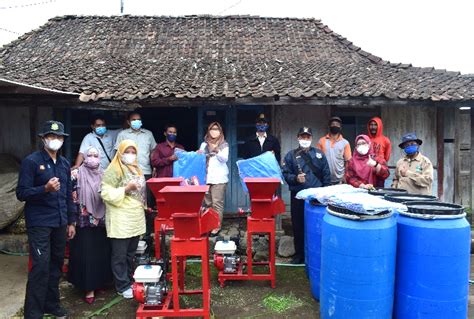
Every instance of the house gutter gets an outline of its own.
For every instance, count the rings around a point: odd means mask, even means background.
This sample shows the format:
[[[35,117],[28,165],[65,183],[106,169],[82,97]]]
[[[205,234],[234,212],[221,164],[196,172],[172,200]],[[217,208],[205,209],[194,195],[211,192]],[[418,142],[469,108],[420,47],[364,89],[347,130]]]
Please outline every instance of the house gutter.
[[[43,92],[45,92],[57,94],[72,95],[77,96],[81,95],[79,93],[69,92],[52,89],[44,88],[19,82],[14,81],[2,78],[0,78],[0,82],[17,85],[23,87],[29,88]]]

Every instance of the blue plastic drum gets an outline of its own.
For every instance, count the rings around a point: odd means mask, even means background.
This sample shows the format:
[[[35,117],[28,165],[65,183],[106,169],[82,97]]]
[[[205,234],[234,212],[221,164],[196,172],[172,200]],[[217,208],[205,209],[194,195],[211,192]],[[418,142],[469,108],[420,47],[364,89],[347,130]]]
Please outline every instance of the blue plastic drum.
[[[388,201],[403,204],[401,203],[406,204],[411,202],[420,201],[436,201],[439,199],[435,196],[428,195],[410,194],[406,193],[404,194],[402,193],[398,194],[392,193],[388,193],[384,195],[384,199]],[[394,214],[397,218],[400,212],[396,209],[393,210]]]
[[[406,319],[416,318],[443,319],[467,318],[470,262],[470,247],[471,241],[470,226],[465,218],[463,207],[456,205],[437,202],[413,202],[407,204],[408,213],[401,213],[398,219],[398,236],[395,305],[395,318]]]
[[[321,318],[345,319],[350,318],[361,319],[365,318],[382,319],[392,317],[393,309],[395,265],[397,233],[396,221],[392,214],[387,212],[374,216],[355,214],[329,206],[323,219],[322,228],[320,308]]]
[[[307,201],[305,203],[305,207],[304,212],[305,216],[305,264],[306,272],[309,278],[312,294],[315,299],[319,300],[320,286],[320,273],[321,251],[321,226],[324,215],[326,212],[326,206],[321,204],[316,201]]]

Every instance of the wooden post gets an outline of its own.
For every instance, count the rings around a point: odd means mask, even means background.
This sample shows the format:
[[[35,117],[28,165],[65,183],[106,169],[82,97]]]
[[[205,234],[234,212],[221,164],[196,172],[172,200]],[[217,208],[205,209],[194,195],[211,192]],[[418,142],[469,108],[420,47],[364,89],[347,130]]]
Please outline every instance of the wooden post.
[[[444,122],[443,109],[437,106],[436,117],[436,131],[437,153],[437,181],[438,179],[437,187],[437,195],[440,200],[443,196],[444,166]]]

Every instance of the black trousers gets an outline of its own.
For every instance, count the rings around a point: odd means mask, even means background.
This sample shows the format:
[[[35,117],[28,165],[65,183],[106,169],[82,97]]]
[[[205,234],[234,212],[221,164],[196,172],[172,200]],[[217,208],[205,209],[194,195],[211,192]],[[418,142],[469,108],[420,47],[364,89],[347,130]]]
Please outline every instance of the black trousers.
[[[111,262],[112,268],[112,272],[114,277],[116,290],[121,293],[128,289],[132,285],[133,281],[133,273],[134,267],[133,262],[133,258],[136,252],[139,240],[139,236],[128,238],[122,239],[112,238],[110,239],[112,248]]]
[[[42,318],[44,314],[58,309],[60,306],[59,281],[62,273],[62,267],[64,262],[64,258],[66,242],[66,226],[56,228],[48,227],[33,227],[27,228],[27,232],[31,259],[32,259],[32,268],[28,275],[24,311],[24,318]]]
[[[304,259],[305,256],[304,251],[304,205],[305,201],[300,199],[295,199],[296,193],[291,191],[291,211],[292,225],[294,237],[295,257],[298,257]]]

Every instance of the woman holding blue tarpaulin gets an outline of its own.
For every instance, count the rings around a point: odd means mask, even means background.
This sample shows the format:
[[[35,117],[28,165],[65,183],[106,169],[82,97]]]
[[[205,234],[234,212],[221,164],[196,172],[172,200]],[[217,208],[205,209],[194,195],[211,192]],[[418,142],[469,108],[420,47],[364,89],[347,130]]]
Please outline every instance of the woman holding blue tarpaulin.
[[[204,140],[197,152],[206,154],[206,184],[210,186],[209,191],[206,193],[204,201],[206,207],[211,207],[219,213],[220,221],[222,225],[224,206],[224,202],[226,186],[228,182],[228,177],[229,171],[227,165],[229,154],[229,148],[228,144],[225,140],[222,126],[217,122],[213,122],[208,127]],[[220,229],[215,229],[211,232],[211,236],[216,236]]]

